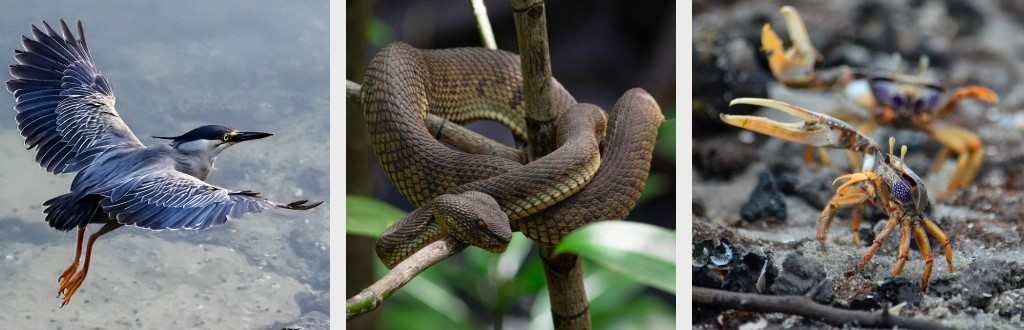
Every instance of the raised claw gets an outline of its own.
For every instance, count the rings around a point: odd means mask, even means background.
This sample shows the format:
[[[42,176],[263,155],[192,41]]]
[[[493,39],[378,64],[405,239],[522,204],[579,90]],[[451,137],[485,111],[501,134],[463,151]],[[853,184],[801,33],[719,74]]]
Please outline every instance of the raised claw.
[[[776,100],[757,98],[738,98],[730,102],[730,106],[741,104],[756,105],[783,111],[803,121],[786,123],[757,116],[731,115],[721,114],[720,118],[725,122],[731,125],[763,134],[793,142],[811,146],[849,149],[861,152],[867,146],[872,144],[868,138],[860,134],[850,125],[843,121],[827,115],[811,111],[800,107]]]
[[[776,79],[788,85],[798,85],[810,83],[815,80],[814,66],[819,56],[817,51],[811,42],[803,21],[797,10],[790,6],[783,6],[779,11],[784,17],[789,36],[793,44],[789,49],[784,48],[782,41],[776,33],[772,30],[771,25],[766,23],[762,28],[762,50],[767,54],[770,68]]]

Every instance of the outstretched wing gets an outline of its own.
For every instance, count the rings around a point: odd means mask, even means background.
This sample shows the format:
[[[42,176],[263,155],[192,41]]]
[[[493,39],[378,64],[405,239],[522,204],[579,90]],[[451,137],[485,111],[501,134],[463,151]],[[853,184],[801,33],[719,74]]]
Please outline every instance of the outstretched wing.
[[[8,90],[14,94],[18,126],[29,148],[36,148],[36,161],[50,173],[67,173],[77,171],[89,165],[95,157],[112,148],[144,146],[122,120],[114,107],[115,100],[109,83],[97,68],[87,46],[81,22],[77,25],[78,39],[62,19],[61,24],[62,33],[56,32],[44,21],[45,32],[33,25],[32,34],[35,39],[23,36],[22,43],[25,50],[15,50],[16,63],[10,66],[11,79],[6,82]]]
[[[232,191],[206,183],[196,178],[172,169],[168,169],[163,172],[136,179],[112,190],[100,204],[103,209],[110,217],[120,223],[155,230],[171,229],[198,230],[225,223],[228,219],[273,208],[304,210],[318,206],[322,203],[302,200],[286,204],[278,203],[262,197],[257,193],[250,191]]]

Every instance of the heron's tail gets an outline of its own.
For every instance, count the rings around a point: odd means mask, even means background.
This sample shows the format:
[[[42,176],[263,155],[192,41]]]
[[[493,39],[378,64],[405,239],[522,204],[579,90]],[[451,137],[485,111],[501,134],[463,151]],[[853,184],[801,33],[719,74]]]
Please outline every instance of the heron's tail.
[[[69,193],[58,196],[43,203],[45,207],[44,212],[46,215],[46,220],[51,227],[63,231],[67,231],[89,223],[95,214],[98,204],[93,200]]]

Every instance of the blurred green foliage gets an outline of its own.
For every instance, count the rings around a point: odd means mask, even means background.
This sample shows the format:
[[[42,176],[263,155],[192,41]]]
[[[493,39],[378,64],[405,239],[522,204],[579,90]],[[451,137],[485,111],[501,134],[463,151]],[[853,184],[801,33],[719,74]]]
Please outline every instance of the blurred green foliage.
[[[460,254],[424,271],[397,292],[382,305],[381,327],[385,329],[471,329],[508,327],[538,329],[551,329],[552,323],[542,263],[530,240],[517,233],[504,253],[494,254],[472,247]],[[580,254],[584,260],[583,268],[594,329],[671,329],[674,325],[674,307],[671,303],[675,277],[674,232],[659,227],[629,222],[606,222],[588,225],[566,238],[558,249]],[[390,224],[404,213],[378,200],[356,196],[347,196],[347,232],[376,237]],[[388,270],[378,260],[375,270],[379,278]]]

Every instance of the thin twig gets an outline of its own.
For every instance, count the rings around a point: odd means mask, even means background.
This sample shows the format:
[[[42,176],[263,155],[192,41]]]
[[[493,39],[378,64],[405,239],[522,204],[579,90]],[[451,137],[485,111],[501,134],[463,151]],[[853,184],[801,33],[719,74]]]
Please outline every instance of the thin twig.
[[[493,31],[487,14],[487,10],[483,1],[484,0],[470,0],[474,15],[476,19],[478,29],[481,35],[482,41],[485,47],[493,50],[497,49],[497,47]]]
[[[439,141],[450,144],[457,149],[467,153],[493,155],[521,163],[525,163],[526,155],[520,150],[503,144],[443,118],[432,114],[428,114],[425,123],[428,129]],[[346,81],[347,99],[358,103],[361,91],[361,85],[351,81]]]
[[[896,327],[914,329],[952,329],[942,324],[934,321],[902,317],[889,314],[887,307],[877,313],[862,311],[847,310],[819,304],[806,296],[777,296],[743,293],[699,287],[693,287],[692,294],[692,300],[695,305],[701,305],[727,309],[735,309],[747,311],[766,313],[782,313],[802,316],[837,326],[852,325],[869,328],[891,328]]]
[[[403,286],[416,276],[431,266],[463,250],[466,245],[451,238],[445,238],[434,242],[421,249],[397,265],[379,280],[346,301],[347,313],[347,320],[375,309],[394,292]]]

